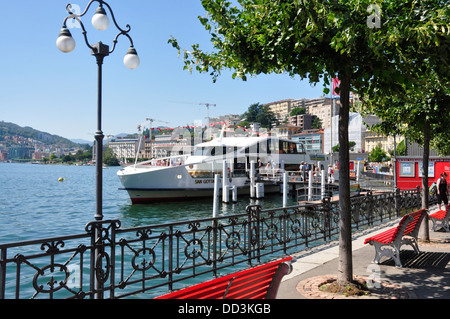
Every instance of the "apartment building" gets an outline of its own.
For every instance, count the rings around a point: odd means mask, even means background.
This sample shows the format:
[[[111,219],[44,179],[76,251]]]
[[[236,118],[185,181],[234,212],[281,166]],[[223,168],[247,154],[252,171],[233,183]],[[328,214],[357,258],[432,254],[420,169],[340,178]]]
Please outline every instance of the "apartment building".
[[[317,117],[321,120],[323,128],[327,128],[331,127],[331,121],[332,117],[338,114],[340,104],[339,99],[333,99],[325,97],[320,98],[304,100],[304,106],[306,110],[306,113]]]
[[[137,138],[118,138],[113,141],[109,141],[109,146],[113,151],[117,158],[121,160],[123,159],[130,158],[135,158],[139,148],[139,139]]]
[[[370,131],[366,131],[365,134],[365,146],[364,150],[367,152],[371,152],[372,150],[378,146],[380,146],[382,150],[386,151],[384,152],[389,152],[393,151],[394,147],[394,137],[392,136],[386,136],[382,134],[375,132]],[[404,138],[405,137],[399,136],[396,137],[396,142],[397,144],[401,142]]]
[[[288,119],[287,124],[291,126],[296,126],[300,130],[304,130],[311,129],[313,123],[316,118],[316,116],[315,115],[307,114],[300,114],[302,115],[290,116],[286,119]]]
[[[210,118],[210,122],[213,123],[225,122],[226,125],[230,127],[235,125],[239,123],[241,120],[241,115],[237,114],[230,114],[226,115],[220,116],[214,118]]]
[[[297,141],[303,143],[306,152],[324,153],[324,129],[312,129],[310,130],[305,130],[300,133],[292,135],[292,140]]]
[[[303,103],[301,99],[287,99],[279,101],[264,104],[264,106],[268,106],[270,110],[270,111],[274,113],[278,121],[282,122],[283,121],[287,118],[292,110],[293,109],[297,107],[302,107]]]
[[[281,122],[288,118],[293,108],[302,107],[306,109],[306,114],[318,117],[321,121],[324,128],[331,127],[331,119],[333,115],[338,115],[340,103],[339,98],[321,97],[320,98],[308,99],[304,98],[300,99],[289,99],[263,104],[269,106],[270,110],[274,113],[277,119]],[[350,105],[353,105],[357,99],[355,96],[351,95],[350,100]],[[298,121],[296,119],[292,119],[291,121]],[[292,122],[288,124],[293,124]]]
[[[186,154],[190,154],[192,150],[192,145],[190,136],[185,136],[174,134],[163,134],[155,137],[155,140],[152,141],[151,150],[151,158],[158,158],[172,156],[182,155]]]

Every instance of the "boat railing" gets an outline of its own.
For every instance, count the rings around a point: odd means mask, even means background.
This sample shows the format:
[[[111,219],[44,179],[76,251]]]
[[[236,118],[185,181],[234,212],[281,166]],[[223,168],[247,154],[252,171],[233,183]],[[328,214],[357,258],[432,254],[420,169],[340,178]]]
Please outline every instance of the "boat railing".
[[[186,159],[189,155],[184,154],[186,155],[181,155],[162,157],[139,162],[132,164],[136,167],[160,166],[179,166],[184,165]]]

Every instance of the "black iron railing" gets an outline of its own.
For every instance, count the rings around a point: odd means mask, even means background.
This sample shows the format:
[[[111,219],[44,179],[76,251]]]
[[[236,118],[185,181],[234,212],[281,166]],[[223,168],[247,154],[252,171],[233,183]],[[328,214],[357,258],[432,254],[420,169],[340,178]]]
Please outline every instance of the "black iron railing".
[[[150,298],[184,286],[194,284],[244,268],[251,264],[262,262],[307,248],[325,243],[338,238],[339,204],[326,199],[319,204],[264,210],[259,206],[248,206],[245,213],[227,216],[174,223],[122,229],[119,220],[94,221],[88,224],[83,234],[0,245],[0,299],[110,298]],[[419,189],[379,194],[373,194],[352,198],[352,229],[362,230],[417,209],[422,205]]]

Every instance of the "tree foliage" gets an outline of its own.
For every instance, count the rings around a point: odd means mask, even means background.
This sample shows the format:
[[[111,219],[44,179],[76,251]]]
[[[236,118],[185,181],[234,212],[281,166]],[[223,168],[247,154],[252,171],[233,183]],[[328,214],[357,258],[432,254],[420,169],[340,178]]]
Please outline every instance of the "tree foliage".
[[[293,77],[307,79],[312,83],[323,82],[326,94],[332,77],[340,78],[339,143],[340,241],[339,281],[344,282],[352,279],[351,243],[351,213],[350,208],[348,123],[349,117],[349,94],[351,90],[366,100],[371,100],[379,92],[391,96],[402,93],[415,82],[411,74],[415,70],[411,59],[426,58],[434,64],[443,59],[437,54],[427,56],[431,46],[444,56],[449,52],[443,52],[440,46],[448,32],[448,24],[444,24],[445,14],[440,8],[445,7],[446,1],[428,0],[422,1],[406,0],[335,0],[331,1],[319,0],[240,0],[236,1],[218,0],[201,0],[208,16],[198,18],[211,36],[212,52],[201,51],[199,44],[193,44],[190,50],[182,49],[177,40],[172,37],[169,41],[183,57],[186,70],[208,73],[215,82],[223,70],[232,70],[232,77],[246,80],[248,76],[273,73],[286,73]],[[367,9],[375,4],[382,10],[382,28],[371,28],[367,23],[369,15]],[[445,68],[435,72],[442,76],[449,76]],[[411,53],[417,48],[416,57]]]
[[[320,118],[318,117],[316,117],[313,122],[311,128],[314,129],[318,129],[322,128],[322,122]]]
[[[250,105],[247,111],[243,114],[243,118],[245,118],[246,122],[250,123],[255,122],[260,123],[261,127],[269,129],[273,126],[271,125],[276,122],[276,118],[273,112],[269,110],[269,106],[258,103],[253,103],[255,104]]]
[[[291,116],[301,115],[306,113],[306,109],[303,107],[296,107],[291,110],[290,115]]]
[[[378,145],[370,152],[368,159],[371,162],[384,162],[389,160],[390,159],[385,151]]]

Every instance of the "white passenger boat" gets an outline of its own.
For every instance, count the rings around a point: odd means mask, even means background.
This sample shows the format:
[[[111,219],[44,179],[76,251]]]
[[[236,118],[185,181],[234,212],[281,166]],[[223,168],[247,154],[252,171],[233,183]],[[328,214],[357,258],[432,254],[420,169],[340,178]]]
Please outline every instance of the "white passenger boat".
[[[196,145],[191,155],[178,156],[156,159],[123,167],[117,174],[123,186],[128,193],[133,203],[141,203],[213,196],[214,190],[214,175],[219,174],[223,177],[224,160],[226,164],[226,173],[227,183],[237,188],[237,194],[250,194],[250,179],[249,175],[251,162],[255,162],[255,170],[260,174],[256,177],[262,176],[261,180],[271,176],[281,169],[297,171],[300,163],[309,159],[304,150],[303,144],[291,140],[274,137],[221,137]],[[279,185],[266,179],[263,192],[279,192]]]

